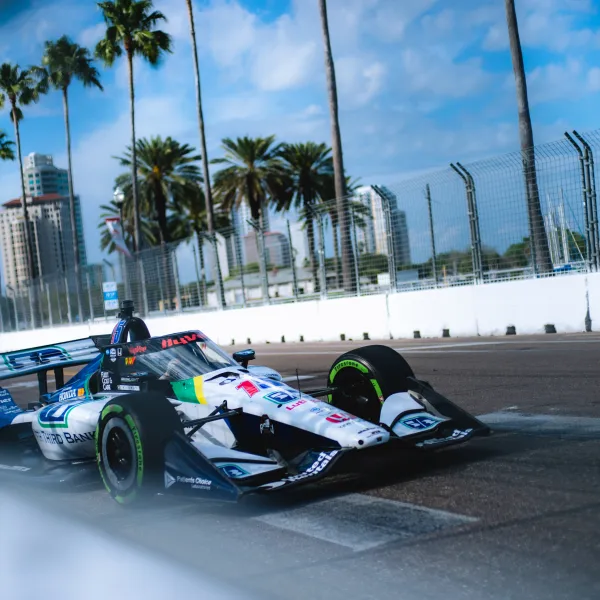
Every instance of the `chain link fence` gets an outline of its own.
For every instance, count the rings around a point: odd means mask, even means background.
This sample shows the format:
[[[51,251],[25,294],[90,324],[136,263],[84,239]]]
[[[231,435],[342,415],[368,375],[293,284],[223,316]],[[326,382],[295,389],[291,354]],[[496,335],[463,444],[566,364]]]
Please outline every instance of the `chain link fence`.
[[[17,289],[7,289],[0,298],[0,332],[113,318],[117,311],[104,309],[102,282],[117,282],[119,299],[131,298],[142,317],[348,296],[385,293],[559,275],[600,270],[600,256],[594,155],[600,147],[600,130],[584,134],[566,133],[563,139],[536,147],[534,152],[510,154],[466,164],[456,161],[447,168],[392,185],[361,187],[349,197],[308,206],[299,211],[275,215],[270,226],[250,220],[236,227],[219,230],[212,239],[205,235],[142,251],[130,259],[116,253],[103,263],[80,269],[81,311],[77,299],[77,278],[73,272],[37,280]],[[222,273],[223,289],[217,289],[217,268]]]

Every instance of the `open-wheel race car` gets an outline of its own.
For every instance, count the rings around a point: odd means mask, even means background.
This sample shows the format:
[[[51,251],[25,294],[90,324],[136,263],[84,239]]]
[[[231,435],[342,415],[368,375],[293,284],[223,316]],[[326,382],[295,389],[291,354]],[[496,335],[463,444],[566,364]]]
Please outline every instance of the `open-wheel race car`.
[[[230,356],[200,331],[188,331],[152,338],[144,321],[133,315],[133,303],[125,301],[111,336],[93,337],[0,355],[0,380],[37,374],[40,395],[25,410],[17,406],[8,390],[0,388],[0,473],[64,482],[99,473],[109,494],[124,505],[150,494],[182,492],[231,501],[251,492],[271,492],[310,482],[334,472],[339,459],[386,446],[391,453],[408,449],[436,449],[489,433],[490,428],[418,379],[402,356],[388,346],[370,345],[343,353],[331,366],[326,388],[301,391],[284,383],[280,374],[269,368],[248,365],[256,357],[253,350],[239,351]],[[80,371],[64,383],[64,368],[83,365]],[[48,371],[54,371],[56,391],[48,392]]]

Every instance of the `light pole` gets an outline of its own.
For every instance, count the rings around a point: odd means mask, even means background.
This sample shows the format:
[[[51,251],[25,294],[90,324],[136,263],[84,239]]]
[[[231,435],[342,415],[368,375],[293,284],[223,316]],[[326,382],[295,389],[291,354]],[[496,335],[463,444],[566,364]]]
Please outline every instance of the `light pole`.
[[[113,194],[114,202],[118,208],[121,228],[123,235],[123,243],[127,246],[124,226],[123,215],[125,196],[123,189],[118,185],[115,189]],[[129,279],[127,271],[127,267],[126,256],[121,256],[121,270],[124,282],[126,299],[131,299],[131,296],[129,284]],[[113,271],[113,280],[114,278],[114,269]]]

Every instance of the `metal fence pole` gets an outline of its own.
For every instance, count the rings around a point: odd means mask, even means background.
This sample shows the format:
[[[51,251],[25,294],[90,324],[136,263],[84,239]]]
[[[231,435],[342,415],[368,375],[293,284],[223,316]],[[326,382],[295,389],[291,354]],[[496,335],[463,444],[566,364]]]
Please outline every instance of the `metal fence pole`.
[[[587,179],[588,202],[591,221],[591,229],[593,244],[595,252],[594,263],[596,270],[600,270],[600,237],[598,223],[598,217],[597,202],[595,180],[595,168],[592,148],[589,144],[575,129],[573,133],[584,147],[584,158],[585,170]]]
[[[46,290],[47,302],[49,317],[49,326],[51,327],[53,326],[52,305],[51,300],[50,287],[49,283],[46,283],[45,286]]]
[[[322,299],[327,299],[327,283],[325,257],[325,248],[323,224],[323,220],[320,212],[316,211],[317,226],[318,232],[318,239],[319,248],[318,252],[319,268],[321,284],[320,294]]]
[[[464,181],[466,190],[467,204],[470,232],[473,272],[474,270],[475,281],[479,282],[483,281],[483,270],[479,224],[477,209],[474,180],[470,173],[458,161],[456,165],[452,164],[450,166]]]
[[[235,228],[233,231],[234,244],[234,248],[236,253],[236,263],[237,261],[240,277],[240,282],[242,290],[242,305],[245,309],[247,303],[245,285],[245,281],[243,259],[241,245],[241,241],[238,233]]]
[[[178,264],[177,259],[176,250],[172,250],[172,260],[174,276],[175,288],[177,304],[177,311],[181,312],[183,311],[181,295],[178,268]]]
[[[426,184],[426,196],[428,207],[428,216],[429,222],[430,236],[432,259],[432,271],[434,282],[437,287],[438,281],[437,258],[435,242],[434,223],[433,218],[431,193],[429,184]]]
[[[6,285],[7,292],[12,292],[12,296],[13,296],[12,300],[14,316],[15,318],[15,329],[18,333],[19,329],[19,324],[17,307],[15,290],[10,286]]]
[[[196,278],[196,289],[198,297],[198,305],[203,307],[203,302],[201,293],[200,280],[200,275],[198,265],[198,260],[197,255],[196,244],[199,238],[198,238],[197,234],[192,244],[192,248]]]
[[[594,240],[591,223],[590,206],[587,190],[588,189],[586,177],[584,154],[581,148],[569,133],[565,131],[564,135],[575,149],[579,157],[582,194],[584,212],[586,247],[586,257],[588,268],[590,271],[595,269],[594,252]]]
[[[3,307],[2,309],[4,302],[3,303],[3,298],[0,294],[0,333],[4,333],[5,331],[4,319],[3,314]]]
[[[94,314],[92,296],[91,286],[90,279],[89,268],[86,268],[85,275],[87,287],[89,307],[90,320],[93,322],[94,320]]]
[[[356,282],[356,295],[359,296],[361,295],[360,279],[359,260],[358,246],[357,242],[356,231],[356,225],[354,217],[354,210],[352,205],[349,212],[350,214],[350,220],[353,250],[355,258],[354,265],[354,274]]]
[[[295,259],[294,250],[292,242],[291,228],[289,219],[286,220],[287,225],[288,239],[289,244],[292,274],[293,291],[293,295],[296,300],[298,299],[298,286],[296,266]]]
[[[160,300],[158,308],[160,311],[160,303],[162,303],[163,310],[166,314],[166,305],[164,297],[164,293],[163,280],[161,275],[160,264],[157,256],[155,260],[157,271],[158,276],[157,276],[159,287]]]

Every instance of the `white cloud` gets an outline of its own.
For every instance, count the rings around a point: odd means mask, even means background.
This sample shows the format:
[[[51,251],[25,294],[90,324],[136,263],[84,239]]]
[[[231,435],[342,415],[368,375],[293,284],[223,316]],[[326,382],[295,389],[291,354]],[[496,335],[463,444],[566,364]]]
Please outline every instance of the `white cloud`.
[[[588,89],[593,92],[597,92],[600,91],[600,68],[594,67],[588,71],[587,78]]]
[[[77,37],[77,42],[81,45],[88,48],[93,53],[95,46],[104,36],[106,29],[104,22],[93,25],[82,30]]]
[[[357,56],[343,57],[336,62],[336,77],[341,101],[345,104],[346,108],[354,108],[362,106],[371,101],[382,90],[387,70],[382,62],[371,60]]]
[[[528,88],[531,105],[556,100],[579,97],[584,93],[584,70],[581,62],[573,58],[564,63],[551,63],[541,67],[537,67],[528,74]]]

